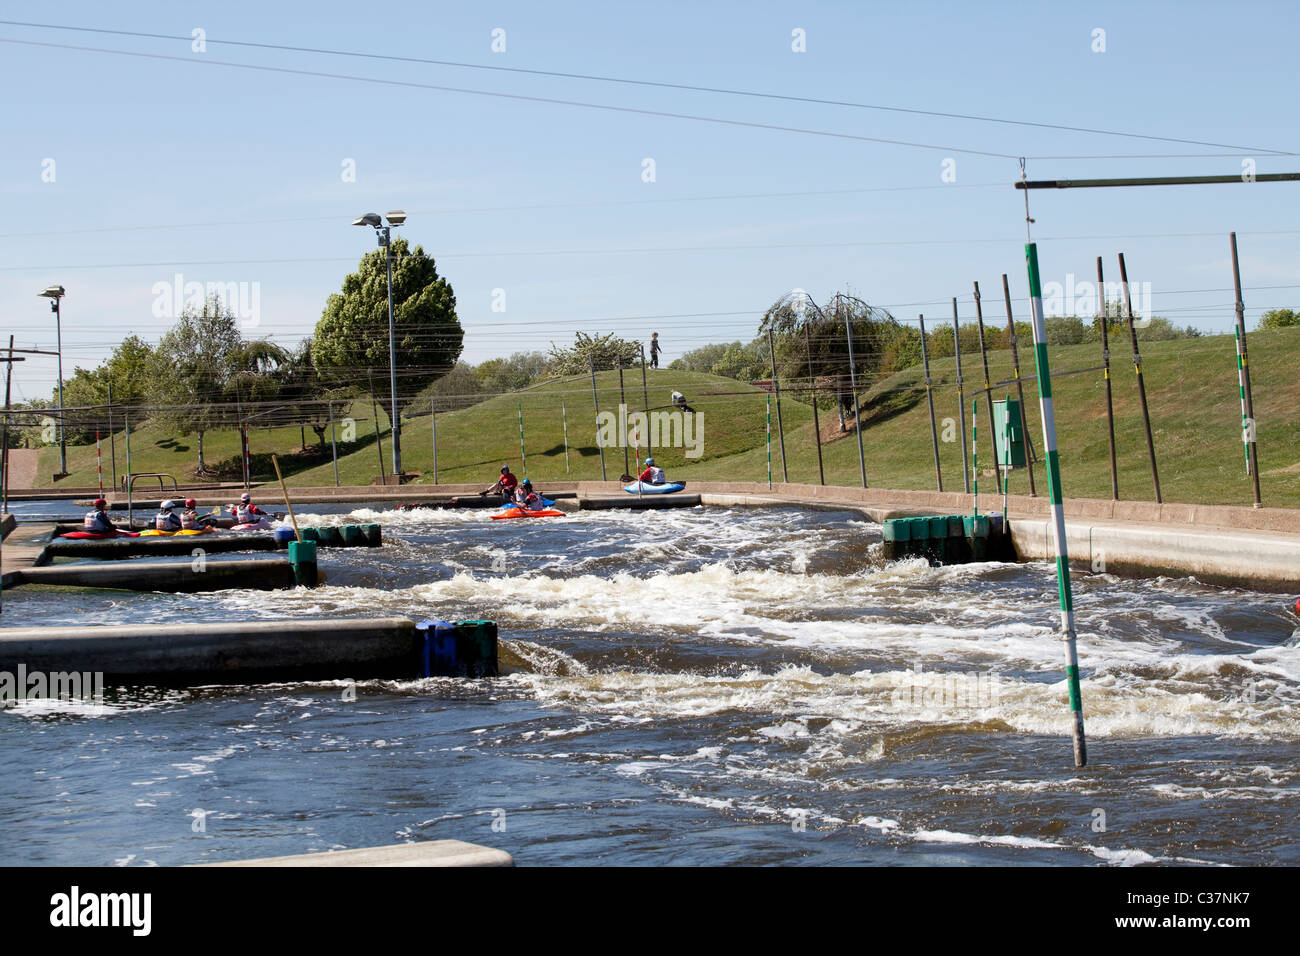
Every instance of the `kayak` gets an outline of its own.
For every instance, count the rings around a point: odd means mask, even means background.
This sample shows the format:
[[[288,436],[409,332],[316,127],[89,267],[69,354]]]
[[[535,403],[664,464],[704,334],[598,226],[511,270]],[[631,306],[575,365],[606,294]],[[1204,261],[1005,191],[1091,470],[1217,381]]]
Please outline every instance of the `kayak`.
[[[501,506],[501,510],[506,510],[521,507],[518,503],[512,503],[510,504],[504,504]],[[554,500],[546,499],[542,496],[541,500],[544,506],[548,508],[554,505]]]
[[[684,490],[686,484],[682,482],[675,482],[656,485],[638,481],[624,486],[624,490],[631,494],[667,494]]]
[[[232,526],[229,530],[238,532],[260,530],[269,530],[273,528],[274,522],[268,518],[263,518],[257,522],[238,524]]]
[[[66,533],[59,536],[62,538],[88,540],[99,540],[112,539],[120,537],[137,537],[141,534],[138,532],[128,532],[119,530],[115,532],[95,532],[77,531]]]
[[[536,518],[543,517],[564,516],[565,512],[552,509],[529,510],[521,507],[512,507],[499,513],[491,515],[492,520],[519,518]]]
[[[199,535],[213,532],[215,529],[208,527],[200,529],[182,529],[175,531],[167,531],[151,529],[140,532],[138,536],[186,536]]]

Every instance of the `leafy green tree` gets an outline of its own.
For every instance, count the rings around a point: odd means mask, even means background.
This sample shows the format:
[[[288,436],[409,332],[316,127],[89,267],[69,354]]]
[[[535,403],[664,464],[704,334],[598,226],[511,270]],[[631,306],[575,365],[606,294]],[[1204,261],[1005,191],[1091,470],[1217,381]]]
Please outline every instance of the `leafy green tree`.
[[[237,394],[235,385],[239,375],[248,370],[239,329],[233,312],[215,296],[210,296],[200,309],[190,306],[184,310],[176,323],[163,337],[155,353],[156,371],[150,400],[160,407],[156,414],[159,421],[172,424],[183,436],[196,432],[198,439],[198,474],[207,473],[204,451],[204,434],[213,428],[232,425],[238,419],[224,402]]]
[[[1258,326],[1259,330],[1267,330],[1300,326],[1300,312],[1289,309],[1274,309],[1266,312],[1262,315]]]
[[[706,345],[686,352],[667,367],[671,369],[699,372],[711,372],[714,366],[719,362],[730,347],[741,348],[743,344],[737,341],[733,343],[719,343]]]
[[[456,299],[451,285],[438,274],[434,259],[418,246],[411,250],[405,238],[392,239],[393,272],[392,276],[398,397],[410,396],[454,368],[463,348],[463,331],[456,313]],[[313,337],[312,358],[315,368],[334,384],[365,382],[369,370],[374,370],[376,382],[387,380],[390,359],[389,338],[388,288],[385,252],[381,247],[364,255],[356,271],[344,279],[341,293],[330,295]]]
[[[527,387],[542,377],[548,363],[548,357],[543,353],[535,351],[514,353],[508,358],[496,358],[487,360],[476,367],[474,371],[488,393],[504,393],[519,390]]]
[[[615,368],[620,360],[626,369],[639,364],[641,359],[641,342],[629,341],[617,337],[612,333],[591,335],[580,331],[575,333],[574,346],[567,348],[561,348],[552,343],[547,372],[554,376],[569,376],[583,374],[592,369],[599,371]]]

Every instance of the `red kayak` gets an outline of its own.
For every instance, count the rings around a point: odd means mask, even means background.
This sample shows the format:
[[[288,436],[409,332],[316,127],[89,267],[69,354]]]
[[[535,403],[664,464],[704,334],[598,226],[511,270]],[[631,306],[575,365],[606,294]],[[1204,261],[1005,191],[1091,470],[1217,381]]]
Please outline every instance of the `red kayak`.
[[[516,518],[530,518],[560,516],[564,516],[565,512],[552,509],[529,510],[521,507],[516,507],[505,510],[500,513],[490,515],[493,520]]]
[[[113,533],[103,532],[96,532],[76,531],[63,534],[59,537],[70,539],[84,539],[97,540],[110,539],[122,537],[138,537],[140,532],[128,532],[119,530]]]

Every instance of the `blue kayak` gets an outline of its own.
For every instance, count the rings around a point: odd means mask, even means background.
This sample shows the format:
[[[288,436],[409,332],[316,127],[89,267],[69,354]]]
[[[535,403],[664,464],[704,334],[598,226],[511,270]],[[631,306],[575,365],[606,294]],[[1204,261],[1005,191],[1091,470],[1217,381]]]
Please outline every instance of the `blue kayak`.
[[[686,483],[678,482],[668,483],[656,485],[638,481],[624,486],[624,490],[631,494],[667,494],[684,490]]]
[[[544,506],[548,508],[554,505],[554,500],[543,498],[541,500]],[[519,507],[517,503],[503,504],[500,510],[502,510]]]

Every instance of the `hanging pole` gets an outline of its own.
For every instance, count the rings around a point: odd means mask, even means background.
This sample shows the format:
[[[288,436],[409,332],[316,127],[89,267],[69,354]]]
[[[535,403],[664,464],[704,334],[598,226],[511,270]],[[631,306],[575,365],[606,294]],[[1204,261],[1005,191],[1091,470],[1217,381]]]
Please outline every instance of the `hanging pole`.
[[[124,427],[126,462],[126,488],[128,500],[128,530],[133,530],[133,522],[132,483],[131,479],[132,471],[130,440],[130,431],[129,414],[124,410]]]
[[[977,418],[978,401],[976,397],[972,402],[972,428],[971,437],[973,492],[974,496],[974,515],[978,516],[979,495],[978,484],[979,473],[978,465]],[[995,447],[995,458],[996,456],[996,445]]]
[[[778,433],[780,446],[783,478],[783,482],[789,483],[788,468],[784,441],[783,420],[781,409],[781,403],[780,390],[775,357],[773,332],[769,329],[768,334],[772,373],[772,379],[776,402]]]
[[[859,455],[862,488],[867,488],[867,482],[865,468],[865,457],[862,439],[862,431],[857,389],[855,364],[851,325],[851,309],[844,308],[845,318],[846,337],[848,346],[850,370],[850,381],[853,401],[854,417]]]
[[[115,486],[117,481],[116,461],[115,452],[115,436],[113,424],[113,404],[111,380],[107,381],[108,413],[108,428],[110,436],[111,479]]]
[[[1104,296],[1103,259],[1099,255],[1096,260],[1098,279],[1098,294],[1103,350],[1103,369],[1105,385],[1112,494],[1113,500],[1119,501],[1117,471],[1117,464],[1114,425],[1113,403],[1108,336],[1108,318]]]
[[[99,497],[103,497],[104,493],[103,487],[102,464],[102,447],[100,431],[97,428],[96,433],[97,473],[98,477],[98,491]]]
[[[1002,489],[1003,493],[1002,512],[1002,528],[1004,538],[1009,539],[1008,506],[1009,482],[1009,475],[1012,469],[1011,446],[1011,416],[1007,413],[1004,417],[1004,445],[1006,456],[1006,461],[1002,471]],[[1009,407],[1010,397],[1008,394],[1003,400]],[[995,465],[999,463],[995,457]],[[1023,418],[1023,405],[1021,411]],[[1024,428],[1022,420],[1022,433]]]
[[[1028,477],[1030,497],[1036,497],[1033,469],[1034,459],[1032,442],[1027,424],[1022,379],[1018,358],[1018,344],[1009,291],[1008,277],[1003,273],[1002,280],[1010,343],[1013,361],[1013,376],[1016,382],[1018,398],[1026,426],[1023,430],[1026,444],[1026,469]]]
[[[1234,327],[1234,334],[1238,376],[1241,423],[1244,459],[1247,477],[1252,476],[1249,441],[1249,417],[1247,413],[1246,404],[1242,354],[1241,332],[1239,328]]]
[[[564,449],[565,453],[566,475],[571,473],[570,467],[569,448],[567,437],[567,413],[564,403],[562,403],[562,422]]]
[[[1125,310],[1133,351],[1133,357],[1151,467],[1156,503],[1163,503],[1158,475],[1155,451],[1144,381],[1141,366],[1141,359],[1131,306],[1131,301],[1124,254],[1120,252],[1118,257],[1124,298]]]
[[[929,409],[937,488],[939,492],[943,492],[936,419],[934,404],[933,390],[928,359],[927,339],[923,314],[919,317],[925,388]]]
[[[11,333],[9,340],[8,354],[6,364],[5,413],[3,428],[3,448],[0,448],[0,489],[0,513],[8,513],[8,495],[10,478],[9,459],[9,430],[14,344],[14,337]]]
[[[377,408],[377,404],[375,398],[373,384],[373,372],[368,369],[368,375],[370,386],[370,395],[372,403],[372,417],[373,415],[377,452],[379,457],[381,485],[387,486],[386,476],[385,476],[381,434]]]
[[[1036,243],[1026,243],[1026,256],[1031,302],[1031,313],[1043,435],[1053,527],[1061,618],[1061,633],[1066,649],[1066,678],[1073,723],[1072,733],[1075,765],[1080,768],[1086,764],[1086,744],[1082,709],[1074,615],[1066,539],[1066,530],[1056,437],[1053,400]]]
[[[820,437],[819,415],[817,402],[816,379],[814,375],[808,322],[804,320],[803,326],[808,364],[815,437],[819,472],[819,483],[824,486],[825,482],[823,458]]]
[[[1300,180],[1300,173],[1288,173],[1266,174],[1252,174],[1250,179],[1243,178],[1243,174],[1176,177],[1114,178],[1110,179],[1021,181],[1014,184],[1016,189],[1028,190],[1136,186],[1210,184],[1295,181]]]
[[[626,403],[622,360],[620,355],[616,360],[619,381],[620,397],[620,430],[623,430],[626,419]],[[620,443],[623,447],[625,463],[624,472],[628,471],[630,464],[625,432],[620,436]]]
[[[523,477],[527,477],[525,445],[524,428],[521,403],[517,403],[520,446],[521,452],[521,472]]]
[[[974,282],[974,293],[977,315],[978,330],[981,358],[984,377],[984,387],[990,424],[993,420],[993,411],[989,370],[986,348],[985,331],[982,316],[982,309],[980,292],[978,282]],[[991,426],[989,432],[991,446],[996,461],[996,440]]]
[[[645,350],[644,345],[640,345],[640,360],[643,383],[643,413],[647,435],[647,457],[653,457],[653,452],[649,444],[651,435],[649,424],[648,386],[647,377]],[[637,465],[639,477],[640,471],[640,462],[638,459]],[[638,497],[642,497],[639,484],[638,486]]]
[[[607,481],[605,458],[600,439],[599,416],[599,410],[598,397],[594,367],[594,360],[589,358],[589,367],[591,374],[591,378],[593,393],[593,402],[595,411],[596,431],[596,443],[600,459],[602,480]]]
[[[966,435],[965,409],[959,328],[959,323],[957,299],[952,297],[955,358],[956,364],[956,382],[960,421],[959,426],[961,440],[964,482],[964,490],[967,495],[971,492],[970,483],[970,469]]]
[[[331,437],[333,468],[336,488],[340,485],[338,466],[337,437],[337,430],[331,401],[328,405],[328,410],[331,428]]]
[[[1244,322],[1244,302],[1242,297],[1239,265],[1235,232],[1230,233],[1234,280],[1236,320],[1240,342],[1241,366],[1244,380],[1248,435],[1255,508],[1261,507],[1261,502],[1257,448],[1257,422],[1253,410],[1253,397],[1248,363],[1246,334]]]
[[[767,476],[770,491],[773,485],[772,459],[771,452],[771,396],[769,393],[766,397],[766,441],[767,463]]]

